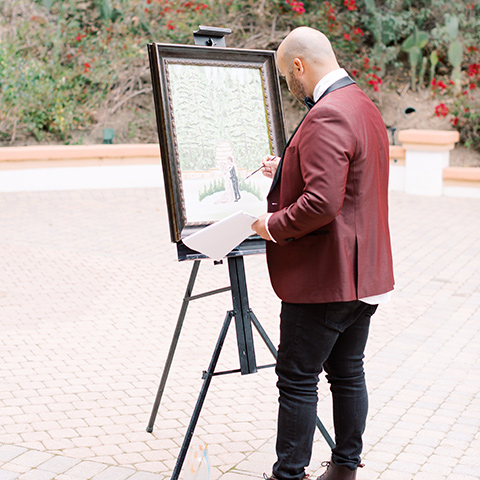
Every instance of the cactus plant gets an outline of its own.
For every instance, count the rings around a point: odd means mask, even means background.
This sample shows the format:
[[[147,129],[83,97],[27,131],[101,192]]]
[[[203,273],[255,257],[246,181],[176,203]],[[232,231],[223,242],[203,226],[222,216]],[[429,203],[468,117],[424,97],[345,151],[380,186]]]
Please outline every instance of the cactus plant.
[[[448,59],[453,68],[451,77],[458,92],[461,87],[461,66],[463,54],[463,47],[459,40],[459,22],[457,16],[448,16],[446,19],[446,31],[451,40],[448,50]]]
[[[374,62],[380,69],[380,75],[384,75],[386,65],[397,58],[400,49],[398,45],[391,45],[391,38],[389,38],[389,31],[383,19],[382,12],[377,6],[375,0],[364,0],[366,10],[371,20],[368,23],[368,27],[372,34],[375,41],[374,45],[371,51],[371,57]]]
[[[409,58],[411,70],[411,84],[412,90],[416,90],[417,67],[422,59],[422,50],[428,42],[429,38],[427,32],[421,31],[415,26],[412,34],[408,37],[405,40],[402,44],[402,50],[409,54]]]

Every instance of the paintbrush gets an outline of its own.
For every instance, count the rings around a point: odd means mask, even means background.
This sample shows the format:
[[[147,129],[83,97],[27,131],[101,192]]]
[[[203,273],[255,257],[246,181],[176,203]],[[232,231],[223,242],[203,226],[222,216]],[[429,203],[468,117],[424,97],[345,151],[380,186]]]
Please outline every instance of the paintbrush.
[[[259,171],[263,168],[265,167],[265,165],[261,165],[261,166],[245,177],[242,181],[245,181],[246,180]]]

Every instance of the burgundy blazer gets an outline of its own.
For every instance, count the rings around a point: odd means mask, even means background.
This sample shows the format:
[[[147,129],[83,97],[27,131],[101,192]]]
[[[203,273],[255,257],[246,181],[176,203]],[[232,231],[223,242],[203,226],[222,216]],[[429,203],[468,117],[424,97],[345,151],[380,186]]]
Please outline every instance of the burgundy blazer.
[[[316,303],[348,301],[384,293],[393,289],[394,282],[388,216],[389,147],[386,128],[379,112],[370,99],[354,84],[336,90],[321,98],[309,112],[289,143],[282,158],[279,173],[274,180],[267,198],[269,212],[273,212],[268,222],[269,231],[277,243],[267,241],[267,259],[272,286],[282,300],[291,303]]]

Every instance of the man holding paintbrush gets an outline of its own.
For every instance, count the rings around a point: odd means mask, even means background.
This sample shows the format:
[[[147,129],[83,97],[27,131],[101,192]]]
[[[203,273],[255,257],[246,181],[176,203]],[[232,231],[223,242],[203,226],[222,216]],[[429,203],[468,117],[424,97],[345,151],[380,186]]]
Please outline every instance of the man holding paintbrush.
[[[271,479],[286,480],[302,480],[311,457],[316,415],[318,376],[324,369],[332,391],[335,441],[327,471],[318,478],[324,480],[354,480],[359,466],[368,405],[363,366],[364,351],[368,335],[370,320],[379,303],[387,302],[394,285],[388,218],[388,187],[389,149],[386,128],[376,107],[339,66],[329,41],[320,31],[301,26],[290,33],[278,48],[278,67],[292,94],[311,108],[289,141],[282,157],[266,156],[262,163],[262,173],[273,180],[268,197],[268,212],[253,224],[252,228],[267,241],[267,260],[273,288],[282,301],[280,335],[276,372],[278,376],[279,400],[278,428],[276,448],[277,458]]]

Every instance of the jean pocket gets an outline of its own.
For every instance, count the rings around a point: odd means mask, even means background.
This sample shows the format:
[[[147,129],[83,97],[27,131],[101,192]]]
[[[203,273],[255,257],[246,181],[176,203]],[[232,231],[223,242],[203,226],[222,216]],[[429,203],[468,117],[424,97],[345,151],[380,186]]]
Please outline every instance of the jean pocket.
[[[368,305],[360,301],[356,300],[349,302],[340,302],[328,303],[325,312],[324,324],[330,328],[341,333],[352,324],[355,322],[355,321],[366,307],[372,307],[372,305]],[[372,316],[375,310],[371,314]]]

